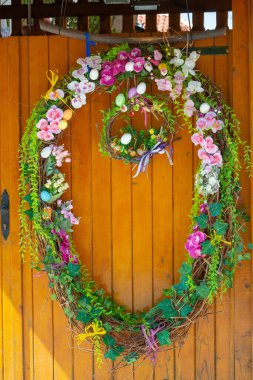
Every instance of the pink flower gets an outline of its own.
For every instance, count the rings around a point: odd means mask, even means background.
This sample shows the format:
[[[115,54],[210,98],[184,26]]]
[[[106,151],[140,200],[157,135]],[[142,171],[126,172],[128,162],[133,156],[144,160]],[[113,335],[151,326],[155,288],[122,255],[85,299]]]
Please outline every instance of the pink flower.
[[[128,58],[128,53],[125,51],[120,51],[117,56],[117,59],[121,61],[126,61]]]
[[[152,59],[149,61],[155,65],[155,66],[159,66],[160,62],[159,60]]]
[[[92,55],[94,56],[87,57],[86,56],[85,61],[89,67],[95,69],[100,70],[101,68],[101,64],[102,60],[100,56],[98,55]]]
[[[155,49],[154,52],[154,59],[157,61],[161,61],[162,57],[163,57],[161,52],[159,50]]]
[[[145,63],[145,60],[143,58],[139,57],[140,58],[135,58],[134,61],[134,71],[138,73],[141,72]]]
[[[189,236],[185,245],[185,247],[191,257],[196,258],[200,257],[201,255],[201,243],[205,241],[206,239],[206,234],[200,231],[196,230],[196,231],[189,235]]]
[[[216,113],[212,111],[208,111],[210,112],[206,113],[205,117],[206,121],[206,125],[209,127],[211,126],[215,123],[216,119]]]
[[[87,65],[86,58],[78,58],[76,62],[80,65],[86,70],[88,71]]]
[[[202,256],[201,251],[201,247],[197,247],[199,248],[194,248],[188,251],[190,256],[195,259],[196,259]]]
[[[92,92],[95,90],[95,83],[93,82],[89,82],[86,80],[82,81],[81,81],[79,85],[79,91],[76,92],[78,93],[82,93],[84,94]]]
[[[204,203],[200,205],[200,213],[206,213],[207,211],[207,203]]]
[[[41,119],[40,119],[38,123],[36,125],[37,128],[41,130],[49,130],[49,125],[47,120],[43,118]]]
[[[103,70],[101,74],[102,75],[100,80],[100,84],[103,85],[109,86],[113,85],[115,81],[115,77],[113,75],[111,71],[107,70]]]
[[[125,72],[125,65],[124,61],[119,60],[115,60],[114,63],[113,70],[112,72],[114,76],[119,75],[117,74],[121,73]]]
[[[133,48],[129,54],[129,57],[132,59],[134,59],[141,56],[141,50],[138,48]],[[144,63],[143,64],[144,66]]]
[[[58,120],[55,120],[51,122],[50,125],[50,132],[55,134],[59,134],[61,131],[58,126],[59,122]]]
[[[156,82],[158,87],[158,90],[163,91],[172,91],[172,83],[167,78],[163,78],[161,79],[155,79]]]
[[[37,135],[38,138],[44,141],[49,141],[54,139],[54,135],[50,132],[43,130],[42,130],[38,132]]]
[[[175,83],[180,84],[184,81],[185,77],[181,71],[177,71],[174,75],[174,79]]]
[[[207,123],[206,119],[202,117],[200,118],[198,118],[196,124],[197,129],[202,130],[206,129]]]
[[[180,95],[182,91],[183,87],[182,84],[176,84],[176,87],[175,85],[174,90],[175,94]]]
[[[50,93],[49,96],[50,100],[56,100],[60,98],[64,98],[64,94],[63,90],[59,89],[56,89],[56,90]]]
[[[201,146],[204,146],[207,153],[213,154],[217,152],[218,150],[218,146],[213,143],[213,141],[212,137],[208,136],[207,138],[206,136],[205,143]]]
[[[62,119],[63,111],[59,108],[58,108],[54,105],[47,111],[46,116],[47,118],[50,122],[54,120],[60,121]]]
[[[201,148],[201,149],[198,150],[198,156],[202,161],[203,159],[203,162],[207,164],[211,164],[211,158],[212,156],[208,154],[205,150]]]
[[[210,173],[212,170],[212,166],[208,165],[206,165],[203,170],[203,173],[206,174]]]
[[[198,144],[202,145],[205,140],[204,139],[203,135],[199,133],[194,133],[191,137],[191,141],[193,142],[195,146],[200,145]]]
[[[224,126],[224,125],[223,121],[219,120],[216,120],[212,126],[211,129],[213,133],[215,133],[219,130],[222,130]]]
[[[184,105],[184,113],[186,116],[191,117],[196,109],[195,110],[194,103],[191,99],[188,99]]]
[[[210,164],[213,166],[221,167],[222,165],[222,157],[220,152],[215,153],[212,157],[211,155],[211,160]]]
[[[83,74],[86,74],[88,72],[88,68],[87,67],[83,67],[82,65],[82,67],[78,69],[73,71],[72,73],[72,77],[76,79],[83,80],[85,79],[85,75]]]

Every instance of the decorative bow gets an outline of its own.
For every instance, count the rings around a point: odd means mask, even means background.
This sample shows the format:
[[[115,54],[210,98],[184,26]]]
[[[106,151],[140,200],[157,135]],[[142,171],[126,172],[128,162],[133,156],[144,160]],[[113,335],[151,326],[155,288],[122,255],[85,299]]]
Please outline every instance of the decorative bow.
[[[101,321],[96,321],[94,322],[93,322],[86,327],[83,333],[78,334],[76,337],[76,341],[79,346],[84,340],[86,340],[87,338],[91,338],[98,335],[104,335],[106,334],[106,330],[102,327],[102,325]]]
[[[153,364],[156,364],[156,360],[157,352],[159,349],[159,347],[155,339],[156,334],[160,331],[164,329],[165,325],[165,323],[160,323],[156,329],[152,329],[148,330],[142,324],[141,329],[145,339],[148,346],[148,350],[147,355],[152,355],[151,361],[152,359]]]
[[[160,141],[156,143],[152,149],[147,152],[143,154],[138,165],[138,167],[136,173],[133,177],[134,178],[136,178],[139,174],[141,172],[145,172],[146,169],[149,163],[150,159],[154,154],[158,153],[163,154],[165,153],[171,165],[173,165],[172,158],[171,160],[171,156],[169,153],[166,149],[166,147],[169,145],[166,143],[164,143]]]
[[[58,70],[49,70],[46,74],[48,80],[51,86],[44,96],[44,97],[46,100],[50,99],[50,95],[52,91],[53,91],[55,86],[57,82],[59,77],[58,74]],[[58,97],[67,107],[71,109],[65,100],[58,94]]]

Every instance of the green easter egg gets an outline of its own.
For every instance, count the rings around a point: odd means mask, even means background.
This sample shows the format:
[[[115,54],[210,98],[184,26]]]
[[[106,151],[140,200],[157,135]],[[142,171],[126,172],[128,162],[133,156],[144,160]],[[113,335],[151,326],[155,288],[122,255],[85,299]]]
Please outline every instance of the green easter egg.
[[[121,93],[117,95],[115,102],[118,107],[120,107],[124,104],[125,104],[126,99],[125,98],[124,94]]]

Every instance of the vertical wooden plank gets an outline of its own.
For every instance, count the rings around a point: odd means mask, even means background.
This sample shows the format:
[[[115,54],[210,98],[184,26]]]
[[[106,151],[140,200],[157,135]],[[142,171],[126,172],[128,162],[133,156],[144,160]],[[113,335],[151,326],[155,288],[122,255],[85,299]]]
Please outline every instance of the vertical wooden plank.
[[[200,380],[204,378],[210,379],[214,379],[215,373],[215,315],[213,314],[215,311],[215,307],[211,306],[209,310],[210,314],[205,317],[200,318],[197,323],[196,330],[196,379]],[[209,77],[209,79],[214,80],[214,56],[201,56],[198,65],[199,70]],[[213,46],[215,40],[211,39],[210,40],[200,41],[197,42],[197,46]],[[195,160],[195,168],[199,159]]]
[[[53,320],[54,358],[54,380],[69,380],[72,376],[72,368],[73,364],[72,357],[72,342],[70,330],[68,328],[67,319],[62,310],[58,302],[53,302]],[[68,68],[68,56],[66,53],[68,50],[68,40],[61,37],[51,36],[48,41],[49,45],[49,69],[52,70],[58,69],[59,78],[67,72]],[[64,144],[65,149],[70,150],[70,134],[68,129],[64,134],[63,138],[60,144]],[[66,175],[66,179],[71,188],[71,175],[70,164],[64,165],[62,172],[63,171]],[[65,199],[71,199],[71,192],[69,189],[64,195]],[[65,54],[61,53],[65,52]]]
[[[250,129],[249,124],[250,120],[249,105],[249,48],[249,14],[248,1],[232,0],[233,12],[233,106],[240,121],[241,138],[249,142],[250,138]],[[235,379],[242,379],[247,380],[252,378],[252,326],[251,305],[250,305],[252,293],[251,291],[252,269],[250,262],[244,262],[237,270],[234,283],[235,299],[235,311],[235,348]],[[248,175],[244,172],[241,173],[241,183],[243,190],[241,193],[240,205],[248,210],[250,203],[250,192]],[[249,233],[245,233],[244,240],[249,241]]]
[[[157,15],[155,14],[150,14],[146,15],[146,31],[149,32],[156,32],[157,30]]]
[[[52,309],[52,304],[50,295],[50,291],[48,287],[48,280],[46,276],[34,272],[33,281],[33,299],[34,321],[34,380],[40,380],[44,378],[49,380],[53,378],[53,332]],[[29,85],[30,97],[30,104],[33,109],[35,103],[46,90],[47,90],[48,86],[46,75],[48,68],[48,41],[47,37],[30,37],[29,42],[30,81]]]
[[[204,30],[204,13],[202,12],[194,12],[192,15],[193,21],[193,25],[192,30],[195,31],[199,31]]]
[[[74,213],[81,218],[80,223],[74,230],[74,239],[77,251],[80,255],[83,264],[87,266],[88,270],[92,273],[92,210],[91,168],[92,166],[91,157],[91,125],[90,121],[91,115],[91,99],[87,95],[87,103],[84,107],[77,111],[71,123],[70,132],[71,130],[71,146],[72,168],[72,196],[74,209]],[[74,379],[91,379],[93,370],[93,354],[84,350],[91,349],[90,345],[85,343],[82,347],[84,349],[78,349],[74,343]],[[81,41],[69,39],[69,68],[75,67],[77,59],[85,56],[85,44]]]
[[[134,32],[135,28],[134,30],[134,20],[133,15],[123,15],[123,22],[122,33],[130,33]]]
[[[111,160],[101,156],[98,150],[99,137],[98,130],[101,126],[102,115],[100,110],[107,110],[110,106],[110,96],[103,91],[101,94],[95,93],[92,95],[91,108],[92,151],[92,193],[93,227],[93,276],[94,280],[110,294],[112,291],[112,231],[111,208]],[[112,362],[109,360],[105,360],[100,370],[94,363],[94,375],[96,379],[101,380],[111,379]],[[101,49],[106,47],[101,45]]]
[[[33,337],[33,282],[32,271],[30,265],[30,253],[25,258],[25,262],[22,266],[23,302],[23,327],[24,365],[24,378],[29,379],[33,377]],[[30,103],[29,94],[29,42],[28,37],[23,37],[19,39],[20,47],[20,112],[21,134],[23,134],[26,126],[27,120],[29,116],[29,107]]]
[[[19,47],[18,38],[13,38],[2,41],[1,78],[0,76],[1,92],[4,95],[1,100],[1,185],[1,192],[6,189],[10,197],[10,235],[6,241],[1,236],[2,252],[2,299],[3,315],[2,319],[3,327],[2,339],[3,345],[3,378],[7,380],[18,380],[23,378],[23,370],[22,327],[21,310],[22,306],[21,289],[22,289],[21,278],[21,259],[19,253],[19,241],[18,237],[19,227],[19,222],[17,216],[17,212],[19,201],[17,190],[18,186],[18,155],[19,133],[19,122],[18,118],[19,112]]]
[[[172,32],[175,31],[180,31],[180,14],[170,14],[169,17],[169,28]]]
[[[215,348],[215,363],[216,379],[219,380],[233,379],[234,368],[233,361],[234,363],[233,356],[233,291],[228,291],[221,299],[217,299],[216,307],[215,330],[216,337]],[[230,69],[229,65],[232,58],[232,54],[225,56],[215,56],[215,82],[221,89],[223,95],[228,103],[230,103],[232,99],[229,93],[229,81]],[[226,37],[215,38],[215,46],[224,46],[229,45],[229,38],[227,35]],[[229,50],[230,52],[230,45]]]

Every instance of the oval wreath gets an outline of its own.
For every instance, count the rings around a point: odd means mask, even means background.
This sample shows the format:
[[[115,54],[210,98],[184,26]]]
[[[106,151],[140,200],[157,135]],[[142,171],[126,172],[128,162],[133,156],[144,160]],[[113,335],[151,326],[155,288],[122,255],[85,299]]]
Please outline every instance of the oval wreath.
[[[223,292],[231,286],[236,263],[249,256],[239,235],[246,218],[244,211],[237,208],[238,194],[240,190],[239,175],[241,167],[237,148],[242,144],[246,168],[251,171],[250,149],[239,137],[239,124],[233,112],[223,99],[219,91],[210,81],[194,68],[199,56],[197,52],[188,53],[163,45],[132,48],[125,44],[100,54],[77,60],[78,68],[72,70],[59,81],[56,72],[50,72],[51,88],[33,109],[20,145],[21,247],[23,257],[28,250],[33,252],[33,261],[36,267],[47,272],[53,299],[59,301],[75,333],[78,345],[86,339],[93,344],[98,364],[105,357],[114,360],[121,355],[120,366],[135,362],[140,356],[149,357],[155,362],[157,352],[172,344],[183,341],[192,323],[205,312],[219,292]],[[164,292],[164,299],[147,312],[130,314],[124,307],[119,306],[92,281],[86,268],[81,263],[71,238],[72,227],[80,222],[74,215],[71,201],[64,202],[60,198],[68,186],[60,169],[63,162],[70,162],[70,153],[61,145],[57,144],[62,131],[67,128],[75,110],[85,105],[87,94],[102,89],[112,93],[124,82],[128,84],[132,81],[136,84],[126,92],[118,94],[112,108],[104,113],[100,145],[100,150],[109,156],[137,164],[135,176],[145,170],[151,158],[158,154],[165,154],[171,163],[172,152],[170,145],[176,131],[175,120],[168,107],[168,102],[173,102],[174,114],[180,117],[181,126],[190,133],[193,144],[197,146],[200,163],[195,176],[195,185],[191,218],[190,232],[185,245],[188,255],[180,270],[180,282]],[[143,112],[145,129],[138,132],[134,130],[129,119],[117,136],[112,136],[111,127],[117,117],[127,115],[130,119],[135,112]],[[157,129],[149,128],[146,118],[147,114],[160,115],[164,125]],[[146,84],[155,83],[158,90],[156,96],[148,95]]]

